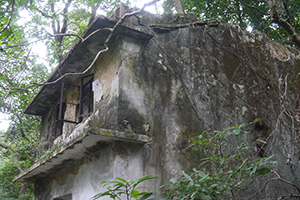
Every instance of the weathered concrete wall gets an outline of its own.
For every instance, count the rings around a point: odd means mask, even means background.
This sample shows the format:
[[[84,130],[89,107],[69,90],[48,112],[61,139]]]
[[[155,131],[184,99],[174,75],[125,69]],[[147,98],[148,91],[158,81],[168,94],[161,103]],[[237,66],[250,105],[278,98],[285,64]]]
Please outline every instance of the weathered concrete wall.
[[[45,179],[39,180],[35,185],[35,199],[44,200],[48,200],[68,194],[72,194],[74,200],[87,200],[96,194],[103,190],[101,183],[104,180],[109,180],[113,177],[138,178],[143,175],[144,165],[139,158],[144,157],[145,149],[142,144],[136,144],[116,142],[101,148],[94,154],[87,156],[83,159],[77,161],[70,166]]]
[[[51,200],[55,198],[69,194],[72,194],[73,198],[78,200],[89,199],[102,190],[101,182],[105,180],[110,180],[116,177],[121,177],[127,179],[139,178],[144,175],[147,168],[144,163],[143,158],[147,157],[147,149],[141,144],[122,142],[114,142],[107,146],[103,147],[98,146],[99,150],[95,146],[96,153],[92,149],[84,159],[73,158],[66,163],[66,168],[58,171],[56,173],[36,182],[35,200]],[[59,145],[63,145],[70,142],[75,138],[81,137],[93,128],[98,127],[114,130],[128,131],[122,122],[118,123],[119,108],[119,77],[120,69],[129,63],[135,64],[131,61],[133,57],[139,57],[141,46],[139,41],[124,42],[127,44],[126,49],[122,49],[124,45],[121,39],[118,39],[111,47],[109,52],[106,53],[98,59],[95,65],[87,74],[94,74],[93,92],[94,90],[94,113],[80,124],[74,125],[69,123],[65,123],[63,129],[63,135],[55,139],[53,144],[47,137],[52,134],[49,127],[54,126],[55,106],[44,116],[43,125],[42,140],[47,142],[48,146]],[[78,103],[78,91],[73,87],[68,87],[64,93],[64,98],[67,102]],[[74,108],[66,106],[65,119],[70,119],[74,118]],[[79,85],[81,76],[74,83],[74,85]],[[151,174],[155,174],[154,170]]]
[[[299,165],[299,141],[298,137],[299,113],[299,86],[298,75],[300,68],[298,52],[292,49],[288,49],[274,42],[261,33],[250,34],[242,31],[237,27],[228,25],[210,26],[205,25],[158,33],[149,42],[139,58],[135,58],[134,64],[123,65],[120,70],[120,107],[119,122],[126,119],[136,131],[142,130],[142,125],[148,122],[151,128],[149,134],[154,140],[150,145],[149,155],[146,159],[147,170],[152,171],[151,166],[160,178],[160,184],[164,184],[172,177],[180,176],[183,169],[187,169],[194,163],[185,159],[184,149],[188,146],[188,139],[209,129],[214,130],[219,130],[233,125],[251,122],[258,118],[262,119],[263,126],[253,126],[249,134],[244,136],[245,141],[250,145],[252,155],[269,156],[273,155],[278,164],[275,169],[284,178],[294,183],[299,183],[300,170]],[[262,195],[254,198],[274,198],[286,193],[295,192],[294,188],[278,183],[268,185]],[[257,138],[268,142],[263,153],[259,152],[255,142]],[[257,183],[249,193],[260,190],[264,182],[257,179]],[[292,154],[293,161],[292,165],[286,165],[287,154]]]
[[[299,86],[298,75],[300,68],[298,52],[284,47],[275,43],[262,34],[258,33],[250,34],[242,31],[238,28],[230,25],[209,26],[203,25],[167,31],[158,31],[148,43],[138,42],[128,37],[121,37],[113,48],[112,53],[100,58],[91,72],[95,74],[95,102],[95,112],[88,120],[74,128],[70,134],[76,134],[94,126],[149,135],[153,138],[152,142],[144,145],[129,143],[113,143],[82,160],[68,170],[59,172],[43,182],[37,182],[36,199],[49,199],[73,192],[73,199],[88,199],[93,195],[101,191],[100,183],[105,180],[110,180],[116,177],[132,179],[148,174],[157,174],[160,178],[149,185],[157,189],[157,196],[161,193],[159,186],[166,183],[172,177],[177,177],[181,175],[182,170],[187,170],[196,162],[185,159],[185,149],[188,145],[188,139],[192,136],[198,135],[208,129],[219,130],[235,124],[248,123],[258,118],[262,119],[263,123],[260,128],[253,126],[248,135],[243,136],[250,146],[252,156],[257,154],[256,139],[268,140],[262,156],[274,155],[274,159],[278,161],[276,169],[283,178],[295,183],[299,183],[300,172],[299,163],[300,154],[298,132],[299,118]],[[292,188],[275,182],[266,187],[266,193],[254,198],[277,197],[283,193],[293,192]],[[292,154],[292,165],[285,165],[287,154]],[[263,183],[258,180],[257,184],[253,186],[253,191],[261,188]],[[58,177],[64,177],[61,181]],[[260,129],[264,130],[262,135]]]

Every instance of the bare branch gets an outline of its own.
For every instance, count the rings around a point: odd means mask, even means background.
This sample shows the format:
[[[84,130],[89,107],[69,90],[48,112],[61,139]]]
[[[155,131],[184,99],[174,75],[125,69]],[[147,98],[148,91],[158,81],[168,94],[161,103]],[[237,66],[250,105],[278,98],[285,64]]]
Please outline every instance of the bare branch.
[[[178,14],[185,14],[182,4],[180,0],[173,0],[175,5],[176,11],[177,9]]]
[[[294,42],[296,46],[300,48],[300,38],[299,36],[292,25],[287,21],[281,18],[278,12],[277,8],[276,1],[272,0],[265,0],[264,3],[265,1],[268,5],[270,10],[271,20],[275,23],[282,27],[291,37],[293,42]]]
[[[113,28],[101,28],[96,30],[90,34],[85,38],[83,39],[82,37],[82,42],[88,39],[92,36],[98,32],[102,31],[107,30],[111,32],[113,31]]]
[[[299,197],[300,199],[300,195],[296,194],[289,194],[287,195],[282,196],[276,200],[279,200],[289,198],[294,198],[294,197],[298,199]]]
[[[51,37],[62,36],[74,36],[81,40],[81,42],[85,40],[86,39],[84,39],[79,35],[71,33],[59,33],[61,34],[57,34],[51,35]]]
[[[35,7],[35,11],[36,10],[41,13],[41,15],[47,18],[50,18],[52,19],[57,15],[54,13],[51,15],[48,14],[39,9],[40,8]]]
[[[74,36],[78,38],[78,40],[79,38],[82,43],[85,39],[80,36],[76,34],[71,33],[59,34],[52,34],[48,33],[51,35],[43,37],[36,40],[30,42],[26,42],[20,43],[16,45],[6,46],[8,47],[2,47],[2,49],[11,48],[17,47],[24,46],[31,44],[33,44],[40,41],[44,40],[51,37],[62,36]]]
[[[67,2],[63,11],[63,17],[64,15],[63,21],[63,25],[60,31],[60,33],[65,33],[67,29],[67,25],[68,17],[66,13],[68,12],[68,9],[70,5],[73,0],[68,0],[68,2]]]
[[[300,194],[300,188],[296,185],[295,184],[284,179],[280,177],[280,176],[276,171],[272,170],[270,171],[276,175],[276,177],[271,179],[267,180],[261,189],[257,191],[249,197],[245,198],[247,199],[251,199],[257,195],[258,194],[262,192],[270,182],[274,181],[278,181],[278,180],[283,182],[296,188]],[[278,199],[283,199],[287,197],[300,197],[300,195],[298,194],[294,195],[296,194],[287,194],[289,195],[285,195],[277,199],[280,200]]]
[[[300,188],[296,185],[295,184],[284,179],[280,177],[280,176],[277,172],[272,170],[271,172],[275,174],[277,177],[277,179],[283,182],[292,186],[296,188],[299,193],[300,193]]]
[[[290,17],[289,9],[288,8],[287,1],[284,1],[283,3],[286,13],[287,18],[287,22],[291,24]]]
[[[53,32],[55,34],[59,31],[57,30],[56,30],[54,21],[53,19],[51,24]],[[51,3],[51,9],[52,13],[55,13],[54,2],[53,0]]]
[[[17,169],[21,172],[23,172],[23,170],[19,164],[18,160],[19,162],[19,154],[15,152],[13,160]]]
[[[63,75],[54,81],[50,82],[46,82],[40,85],[49,85],[57,83],[59,81],[67,76],[72,75],[82,75],[86,73],[94,64],[100,55],[104,52],[108,51],[109,49],[106,45],[106,48],[98,52],[91,64],[82,72],[74,73],[67,73]]]
[[[241,4],[245,5],[245,6],[255,10],[262,14],[267,15],[271,15],[269,13],[265,12],[254,6],[250,4],[245,3],[244,1],[240,0]]]
[[[0,29],[0,33],[10,26],[11,20],[12,22],[12,17],[14,10],[14,8],[15,0],[13,0],[12,3],[12,8],[10,12],[10,16],[8,22],[7,23],[1,31]]]
[[[89,25],[93,22],[95,18],[97,13],[96,13],[99,6],[99,2],[97,2],[92,8],[91,12],[91,16],[89,20],[88,25]]]
[[[55,38],[56,44],[55,44],[58,57],[59,64],[63,59],[62,50],[62,42],[64,37],[65,36],[60,34],[65,34],[67,29],[68,16],[67,15],[68,9],[70,5],[73,0],[68,0],[68,1],[65,5],[64,9],[63,10],[63,17],[62,26],[60,29],[60,23],[59,19],[56,20],[57,26],[57,33]]]
[[[49,33],[47,29],[42,25],[38,19],[35,19],[37,18],[33,15],[35,14],[32,14],[30,10],[27,10],[35,21],[39,24],[48,35],[52,35],[53,34]]]
[[[143,11],[146,7],[151,5],[159,1],[160,0],[153,0],[153,1],[146,3],[140,10],[132,11],[134,12],[124,14],[122,18],[116,23],[112,29],[110,29],[106,28],[97,30],[90,34],[94,34],[97,32],[101,30],[109,30],[110,32],[110,33],[104,42],[104,46],[105,48],[99,51],[96,55],[92,62],[83,72],[73,73],[67,73],[61,76],[57,79],[55,81],[49,82],[45,82],[41,85],[48,85],[57,83],[57,82],[66,77],[72,75],[82,75],[86,73],[94,64],[100,55],[104,52],[108,51],[109,49],[108,44],[110,41],[117,27],[124,22],[127,17],[133,16]],[[90,35],[86,37],[89,38],[90,36]]]

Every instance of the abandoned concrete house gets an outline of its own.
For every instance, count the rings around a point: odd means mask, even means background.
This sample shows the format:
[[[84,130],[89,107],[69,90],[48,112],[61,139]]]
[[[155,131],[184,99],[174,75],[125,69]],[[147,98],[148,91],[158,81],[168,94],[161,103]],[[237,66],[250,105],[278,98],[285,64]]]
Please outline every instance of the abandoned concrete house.
[[[300,63],[297,51],[276,43],[261,33],[248,33],[235,26],[216,22],[200,23],[193,15],[181,16],[164,15],[160,16],[143,13],[130,16],[116,27],[108,43],[108,49],[102,52],[112,29],[123,14],[121,10],[111,18],[100,16],[90,25],[82,37],[56,69],[26,110],[27,114],[42,116],[40,144],[42,150],[53,150],[49,155],[16,177],[15,181],[35,183],[35,200],[87,200],[103,190],[101,182],[105,180],[112,180],[116,177],[131,179],[154,173],[160,178],[150,181],[148,186],[156,189],[156,196],[162,195],[160,187],[172,177],[179,177],[183,170],[188,169],[192,161],[186,160],[184,150],[188,145],[188,139],[208,129],[217,130],[240,123],[247,123],[259,118],[263,119],[265,135],[261,136],[257,132],[262,129],[255,128],[244,138],[255,152],[255,141],[259,136],[263,140],[267,140],[271,133],[277,135],[265,147],[264,154],[273,155],[278,162],[277,169],[281,169],[281,175],[289,181],[299,183],[300,174],[299,161],[299,142],[293,142],[298,132],[298,121],[282,114],[283,109],[279,94],[285,94],[295,115],[299,110],[299,82],[296,75],[300,72]],[[267,194],[275,196],[287,190],[280,185],[266,186]],[[292,156],[293,168],[285,164],[287,153]],[[287,76],[285,84],[280,85],[278,81]],[[289,126],[278,125],[278,120],[282,123]],[[293,132],[287,128],[294,126]],[[258,182],[257,187],[262,187]]]

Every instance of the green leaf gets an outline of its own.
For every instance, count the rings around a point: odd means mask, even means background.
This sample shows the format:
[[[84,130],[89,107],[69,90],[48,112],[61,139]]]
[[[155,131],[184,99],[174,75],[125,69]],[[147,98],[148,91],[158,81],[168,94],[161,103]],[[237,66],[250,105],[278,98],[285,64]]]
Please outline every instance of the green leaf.
[[[192,180],[191,176],[184,172],[183,173],[183,174],[186,179],[192,183],[194,183],[193,178]]]
[[[118,177],[115,179],[120,180],[125,183],[127,184],[128,182],[124,179]]]
[[[138,195],[139,195],[139,191],[138,190],[134,190],[131,192],[131,196],[136,199],[137,199]]]
[[[158,178],[157,176],[153,175],[148,175],[141,177],[141,178],[128,181],[129,182],[133,183],[133,185],[134,183],[133,188],[137,188],[136,187],[138,184],[147,180]]]
[[[171,178],[169,182],[173,184],[175,184],[177,181],[177,179],[173,178]]]
[[[110,191],[106,191],[102,193],[100,193],[92,197],[92,200],[99,199],[100,197],[107,196],[111,196]]]
[[[271,170],[270,168],[264,167],[262,168],[258,169],[257,168],[256,173],[262,175],[268,174]]]
[[[147,193],[143,194],[143,195],[140,199],[140,200],[144,200],[149,198],[153,193]],[[142,194],[142,193],[141,192],[141,194]],[[161,198],[161,200],[162,200],[162,199]]]

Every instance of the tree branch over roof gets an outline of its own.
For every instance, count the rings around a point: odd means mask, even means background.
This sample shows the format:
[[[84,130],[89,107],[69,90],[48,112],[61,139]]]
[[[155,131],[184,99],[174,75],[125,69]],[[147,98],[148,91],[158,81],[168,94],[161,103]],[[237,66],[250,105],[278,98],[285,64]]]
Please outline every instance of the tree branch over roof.
[[[41,13],[41,15],[47,18],[50,18],[52,19],[57,15],[54,13],[51,15],[48,14],[39,9],[40,8],[35,7],[36,10]]]
[[[175,5],[176,11],[177,9],[178,14],[185,14],[182,4],[180,0],[173,0]]]
[[[79,35],[71,33],[57,34],[52,34],[48,33],[51,35],[43,37],[36,40],[30,42],[26,42],[20,43],[16,45],[13,45],[5,47],[0,47],[0,49],[3,48],[1,49],[12,48],[21,46],[25,46],[31,44],[36,43],[40,41],[44,40],[51,37],[62,36],[73,36],[78,38],[82,42],[87,39],[82,38],[80,35]]]
[[[272,22],[276,23],[277,24],[283,28],[291,37],[291,39],[299,49],[300,47],[300,38],[298,34],[294,28],[288,21],[283,19],[278,12],[278,7],[277,9],[276,1],[274,0],[264,0],[263,2],[267,3],[269,7],[270,11],[271,18]]]
[[[62,49],[62,42],[64,35],[62,34],[65,34],[67,29],[68,21],[68,16],[67,14],[69,7],[73,0],[68,0],[68,1],[65,5],[64,9],[63,10],[63,15],[62,26],[60,29],[60,23],[59,19],[55,20],[57,21],[57,30],[55,39],[56,43],[56,48],[57,50],[59,63],[63,60]]]
[[[254,6],[250,4],[245,3],[244,1],[240,0],[241,4],[242,4],[250,8],[255,10],[264,15],[271,15],[269,13],[265,12]]]
[[[129,13],[124,14],[118,21],[114,26],[113,28],[107,28],[99,29],[95,31],[88,36],[86,37],[89,38],[90,36],[90,35],[94,34],[97,32],[104,30],[109,30],[110,32],[103,44],[105,48],[101,50],[97,53],[95,57],[91,63],[83,72],[73,73],[66,73],[64,74],[54,81],[50,82],[45,82],[41,85],[49,85],[54,84],[66,77],[72,75],[82,75],[86,73],[94,64],[100,55],[104,52],[108,51],[109,49],[108,44],[110,41],[117,27],[121,25],[125,20],[127,18],[131,16],[133,16],[143,11],[146,7],[151,5],[161,0],[154,0],[142,5],[144,6],[140,9]],[[87,39],[83,40],[81,41],[83,42]]]

